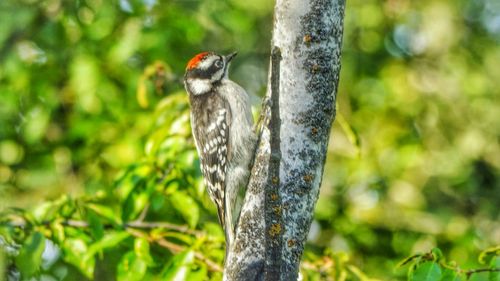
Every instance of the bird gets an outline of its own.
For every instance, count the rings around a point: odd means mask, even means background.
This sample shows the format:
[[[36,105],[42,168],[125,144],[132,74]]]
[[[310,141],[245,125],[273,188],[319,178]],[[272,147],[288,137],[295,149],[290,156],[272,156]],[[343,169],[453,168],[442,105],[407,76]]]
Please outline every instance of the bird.
[[[213,52],[203,52],[194,56],[187,64],[184,79],[184,85],[189,97],[191,112],[190,117],[192,133],[200,161],[201,169],[208,194],[217,207],[218,219],[225,233],[226,249],[226,257],[235,237],[235,228],[239,215],[236,204],[240,188],[246,188],[250,173],[250,166],[253,159],[257,138],[253,128],[253,120],[249,95],[241,86],[228,78],[229,67],[232,60],[236,56],[236,52],[224,56]]]

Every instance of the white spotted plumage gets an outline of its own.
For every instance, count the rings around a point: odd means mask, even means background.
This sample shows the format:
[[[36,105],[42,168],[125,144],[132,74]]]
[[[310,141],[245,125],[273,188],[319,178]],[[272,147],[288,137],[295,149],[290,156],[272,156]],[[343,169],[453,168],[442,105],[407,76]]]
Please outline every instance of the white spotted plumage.
[[[253,122],[249,98],[244,89],[232,81],[228,79],[228,71],[229,63],[235,54],[224,56],[206,52],[196,55],[188,64],[184,80],[186,89],[189,95],[191,107],[191,123],[195,142],[200,159],[202,171],[209,196],[217,207],[220,222],[224,229],[226,236],[226,244],[229,248],[235,236],[234,226],[239,214],[236,204],[239,189],[246,186],[248,180],[251,162],[256,142],[256,137],[253,131]]]

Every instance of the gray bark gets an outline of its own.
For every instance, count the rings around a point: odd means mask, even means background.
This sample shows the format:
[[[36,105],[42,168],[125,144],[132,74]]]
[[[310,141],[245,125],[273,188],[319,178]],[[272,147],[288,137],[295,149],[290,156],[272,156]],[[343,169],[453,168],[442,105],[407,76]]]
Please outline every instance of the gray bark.
[[[319,192],[332,122],[335,116],[335,102],[340,70],[340,61],[345,0],[276,0],[275,17],[272,44],[272,52],[268,91],[263,105],[259,135],[260,139],[256,153],[255,161],[237,227],[236,238],[228,254],[224,272],[224,280],[297,280],[300,262]]]

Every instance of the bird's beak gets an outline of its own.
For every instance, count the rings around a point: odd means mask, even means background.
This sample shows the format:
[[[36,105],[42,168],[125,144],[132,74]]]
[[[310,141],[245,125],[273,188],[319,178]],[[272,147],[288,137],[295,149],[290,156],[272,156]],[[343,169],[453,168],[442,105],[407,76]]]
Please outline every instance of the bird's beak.
[[[226,56],[225,55],[226,64],[228,64],[237,54],[237,52],[234,52],[230,54]]]

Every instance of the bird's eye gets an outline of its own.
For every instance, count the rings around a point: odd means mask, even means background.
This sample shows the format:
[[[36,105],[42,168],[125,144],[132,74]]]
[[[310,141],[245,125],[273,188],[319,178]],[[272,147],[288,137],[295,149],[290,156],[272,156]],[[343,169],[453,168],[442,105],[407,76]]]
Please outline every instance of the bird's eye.
[[[218,60],[215,62],[215,66],[218,68],[222,68],[223,64],[222,60]]]

